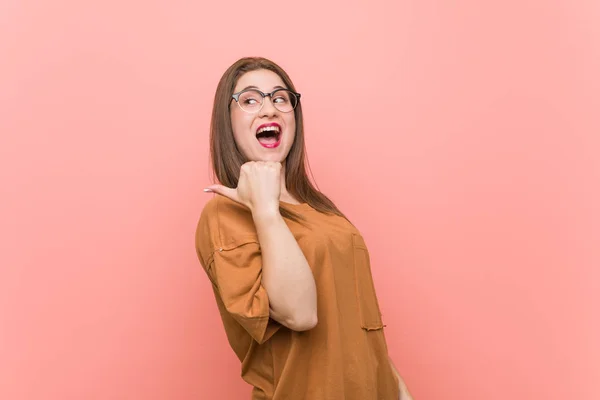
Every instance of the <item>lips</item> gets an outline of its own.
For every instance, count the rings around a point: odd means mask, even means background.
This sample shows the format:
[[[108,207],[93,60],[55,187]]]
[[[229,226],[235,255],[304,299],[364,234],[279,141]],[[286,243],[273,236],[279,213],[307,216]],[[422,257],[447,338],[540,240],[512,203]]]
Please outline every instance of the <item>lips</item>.
[[[278,147],[281,142],[281,137],[282,137],[280,124],[276,123],[267,123],[261,125],[257,128],[256,135],[258,141],[263,147],[268,148],[274,148]]]

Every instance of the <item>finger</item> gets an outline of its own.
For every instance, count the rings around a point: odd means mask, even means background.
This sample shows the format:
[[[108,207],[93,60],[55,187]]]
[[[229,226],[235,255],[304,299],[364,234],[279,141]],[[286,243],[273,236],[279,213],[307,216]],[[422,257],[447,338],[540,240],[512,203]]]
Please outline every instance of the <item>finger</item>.
[[[240,201],[237,194],[237,190],[221,185],[211,185],[204,189],[205,192],[212,192],[226,197],[234,201],[239,202],[241,202]]]

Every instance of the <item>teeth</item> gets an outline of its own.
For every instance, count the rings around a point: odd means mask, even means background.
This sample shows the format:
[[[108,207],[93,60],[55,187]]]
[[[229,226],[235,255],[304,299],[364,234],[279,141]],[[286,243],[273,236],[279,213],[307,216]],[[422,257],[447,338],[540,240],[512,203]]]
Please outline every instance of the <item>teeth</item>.
[[[258,130],[257,133],[257,134],[265,131],[274,131],[279,132],[279,130],[280,130],[278,126],[270,126],[268,127],[264,127]]]

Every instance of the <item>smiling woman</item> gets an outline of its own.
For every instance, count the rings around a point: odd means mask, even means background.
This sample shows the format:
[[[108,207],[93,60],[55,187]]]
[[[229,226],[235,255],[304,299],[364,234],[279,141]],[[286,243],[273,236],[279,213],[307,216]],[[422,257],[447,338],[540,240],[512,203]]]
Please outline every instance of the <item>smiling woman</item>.
[[[232,97],[238,106],[231,107],[230,115],[235,142],[246,159],[256,161],[274,161],[284,163],[294,141],[296,130],[296,120],[293,112],[298,102],[296,93],[287,89],[284,82],[276,72],[264,69],[259,69],[242,74],[235,87],[235,93]],[[269,133],[277,131],[277,135],[269,135],[270,139],[263,133],[267,128]]]
[[[306,174],[303,124],[300,97],[286,73],[274,63],[262,58],[246,58],[240,60],[227,70],[218,85],[213,108],[210,145],[214,172],[220,184],[211,185],[206,191],[219,194],[203,208],[196,233],[196,246],[198,257],[211,282],[217,304],[230,345],[242,363],[242,378],[253,386],[252,399],[327,400],[411,399],[389,357],[383,322],[372,278],[368,249],[359,231],[328,198],[313,187]]]

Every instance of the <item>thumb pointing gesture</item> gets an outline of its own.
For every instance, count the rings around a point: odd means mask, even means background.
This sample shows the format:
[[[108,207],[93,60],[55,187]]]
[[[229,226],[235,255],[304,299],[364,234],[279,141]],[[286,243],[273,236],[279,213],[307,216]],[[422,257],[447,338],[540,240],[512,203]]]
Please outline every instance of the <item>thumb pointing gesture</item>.
[[[232,200],[246,207],[252,212],[266,209],[269,211],[279,210],[279,205],[281,178],[281,171],[282,165],[278,162],[264,162],[247,162],[241,166],[239,179],[237,183],[237,188],[231,188],[218,184],[214,184],[207,187],[205,191],[219,194]]]
[[[238,195],[237,190],[221,185],[215,184],[217,185],[211,185],[204,189],[204,192],[212,193],[216,193],[220,195],[224,196],[238,203],[243,204]]]

